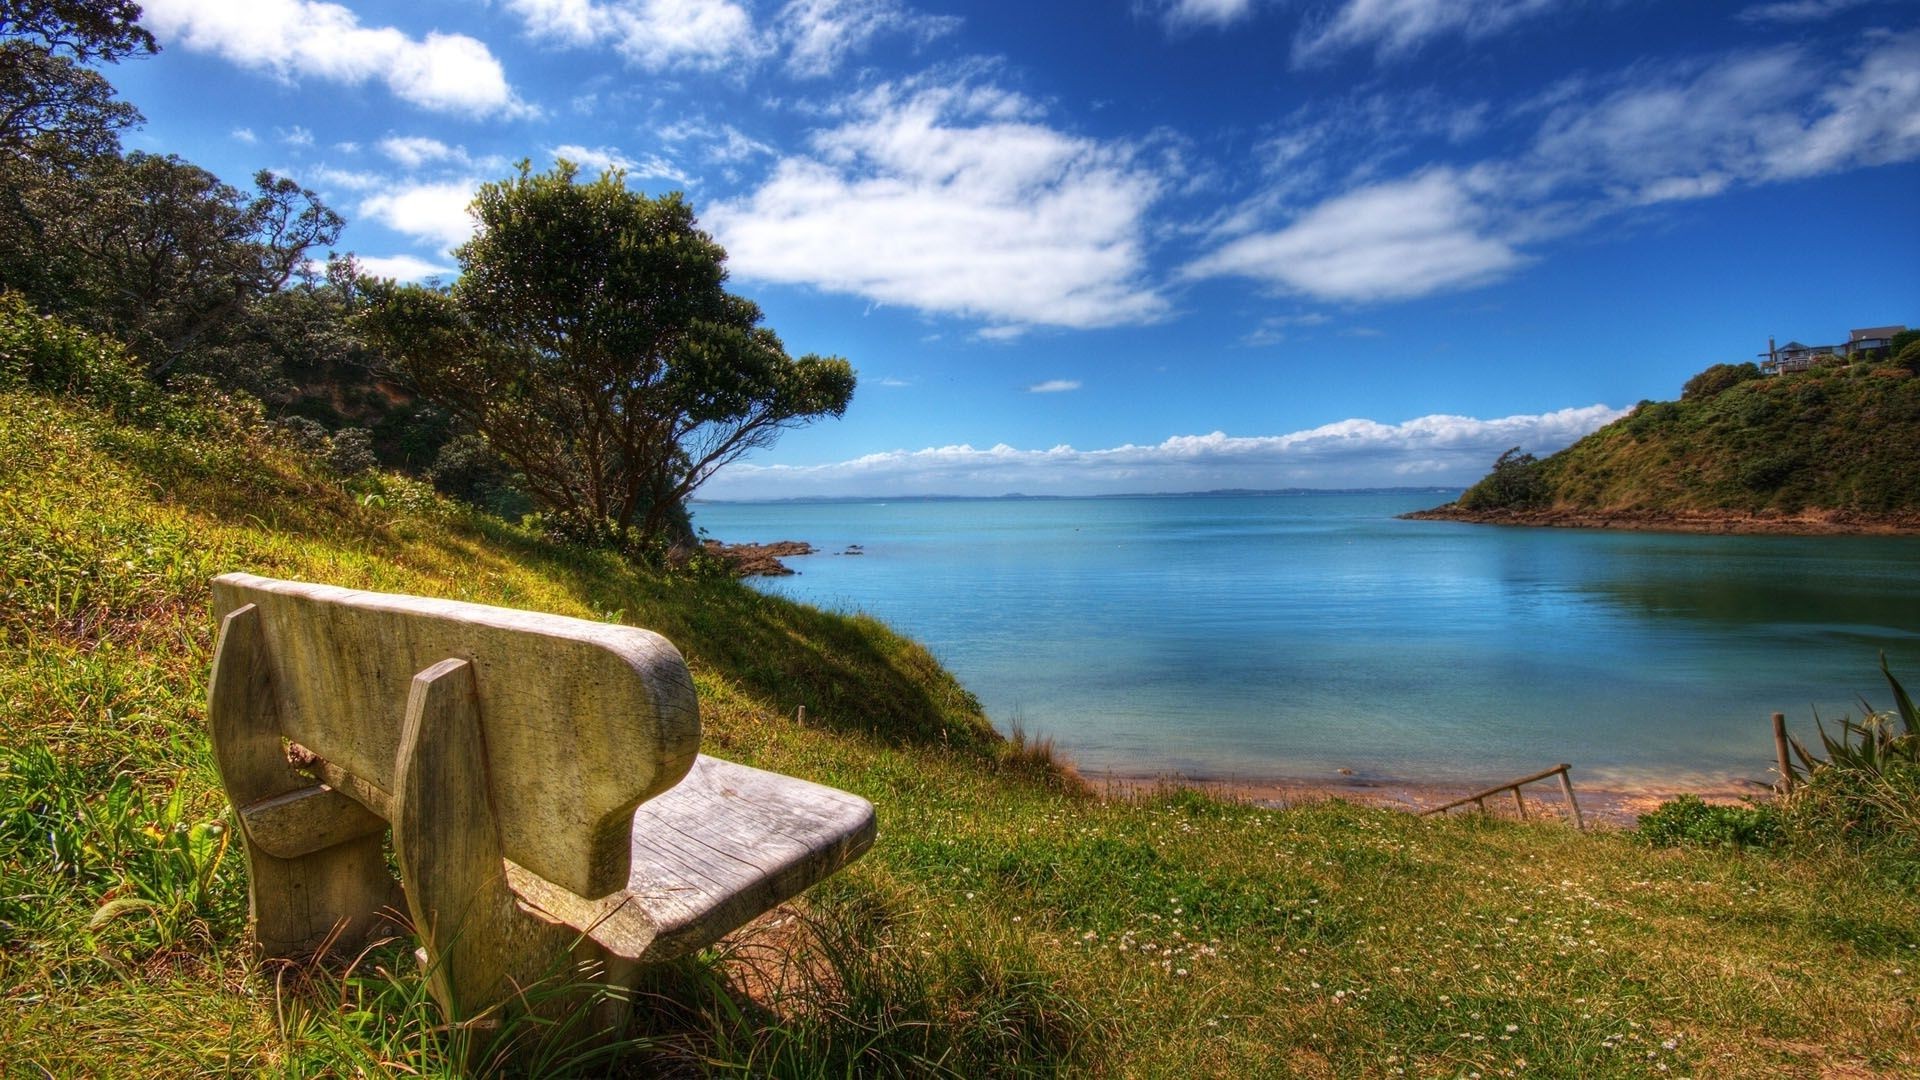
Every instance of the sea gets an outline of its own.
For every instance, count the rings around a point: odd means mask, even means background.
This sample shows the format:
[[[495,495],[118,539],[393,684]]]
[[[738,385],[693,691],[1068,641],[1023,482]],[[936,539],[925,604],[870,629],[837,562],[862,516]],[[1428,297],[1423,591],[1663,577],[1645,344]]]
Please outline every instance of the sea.
[[[1504,779],[1566,761],[1580,782],[1647,791],[1770,780],[1773,712],[1809,741],[1816,722],[1892,707],[1880,655],[1920,694],[1920,538],[1680,534],[1494,526],[1400,519],[1401,513],[1449,501],[1456,493],[1396,491],[1077,498],[932,499],[694,504],[695,527],[725,542],[809,541],[819,553],[787,560],[796,576],[752,579],[754,588],[831,610],[869,613],[922,643],[976,695],[997,727],[1047,737],[1086,775],[1244,781],[1333,780],[1429,783]]]

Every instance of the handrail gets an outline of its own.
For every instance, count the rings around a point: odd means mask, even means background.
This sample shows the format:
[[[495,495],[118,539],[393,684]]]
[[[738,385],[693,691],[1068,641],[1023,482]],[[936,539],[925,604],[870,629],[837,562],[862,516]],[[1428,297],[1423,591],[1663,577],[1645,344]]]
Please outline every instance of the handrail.
[[[1570,764],[1562,763],[1549,769],[1492,787],[1434,808],[1422,811],[1419,816],[1427,816],[1440,813],[1472,802],[1482,811],[1486,811],[1485,798],[1511,789],[1521,819],[1528,819],[1528,814],[1520,789],[1523,785],[1558,776],[1577,828],[1584,831],[1584,822],[1574,794],[1569,775]]]

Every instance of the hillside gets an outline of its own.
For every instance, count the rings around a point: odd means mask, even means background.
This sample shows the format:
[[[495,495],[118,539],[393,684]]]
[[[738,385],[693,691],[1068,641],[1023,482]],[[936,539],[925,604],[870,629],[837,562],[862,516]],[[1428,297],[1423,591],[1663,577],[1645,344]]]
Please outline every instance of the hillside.
[[[1628,415],[1543,460],[1509,458],[1453,504],[1417,516],[1519,523],[1795,531],[1920,531],[1920,382],[1907,367],[1869,363],[1809,370],[1775,377],[1750,377],[1719,388],[1709,383],[1675,401],[1642,403]]]
[[[251,968],[245,956],[245,876],[201,730],[213,634],[206,580],[227,569],[516,606],[653,627],[676,641],[694,668],[709,752],[853,790],[877,804],[881,839],[867,858],[774,918],[657,975],[623,1058],[582,1071],[620,1075],[1417,1075],[1894,1075],[1920,1067],[1920,873],[1838,848],[1781,853],[1654,847],[1624,834],[1578,834],[1555,822],[1416,818],[1332,801],[1287,809],[1221,803],[1176,789],[1138,801],[1096,798],[1034,748],[994,735],[975,700],[922,649],[869,618],[823,612],[760,595],[729,580],[641,573],[612,556],[558,545],[385,473],[340,480],[287,444],[241,399],[156,397],[94,355],[29,389],[0,347],[0,1036],[8,1067],[32,1076],[449,1075],[444,1039],[404,944],[374,952],[353,968]]]

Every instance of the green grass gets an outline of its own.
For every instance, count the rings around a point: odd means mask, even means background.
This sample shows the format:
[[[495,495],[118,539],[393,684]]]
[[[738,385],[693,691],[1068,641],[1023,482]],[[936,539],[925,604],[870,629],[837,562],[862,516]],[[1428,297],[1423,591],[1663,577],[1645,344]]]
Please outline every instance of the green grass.
[[[1334,801],[1285,809],[1229,804],[1188,792],[1103,801],[1062,775],[1045,740],[1002,741],[969,695],[920,648],[871,619],[804,609],[728,582],[649,576],[451,505],[395,476],[339,483],[274,441],[238,406],[222,422],[130,423],[67,399],[0,391],[0,1060],[20,1075],[451,1075],[454,1056],[403,942],[373,951],[351,968],[254,967],[246,958],[244,861],[224,842],[230,819],[201,735],[212,634],[206,579],[227,569],[495,603],[649,626],[677,642],[695,671],[710,752],[856,791],[878,807],[881,839],[862,862],[719,947],[650,975],[627,1044],[548,1059],[531,1071],[758,1075],[1504,1076],[1912,1075],[1920,1061],[1920,891],[1844,847],[1759,851],[1650,846],[1629,836],[1474,817],[1426,819]]]

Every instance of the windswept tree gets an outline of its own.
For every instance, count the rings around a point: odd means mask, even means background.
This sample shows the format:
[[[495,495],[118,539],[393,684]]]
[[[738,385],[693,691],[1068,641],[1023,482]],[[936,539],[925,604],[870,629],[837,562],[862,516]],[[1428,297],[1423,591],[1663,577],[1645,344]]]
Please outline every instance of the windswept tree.
[[[361,329],[405,382],[477,431],[520,473],[528,493],[546,507],[592,529],[635,530],[643,542],[671,539],[687,498],[720,467],[774,441],[782,431],[844,412],[856,384],[850,364],[838,357],[789,356],[755,304],[726,290],[725,250],[696,226],[692,208],[676,193],[653,199],[630,191],[617,171],[579,182],[575,166],[562,160],[553,171],[537,175],[523,162],[516,177],[482,186],[471,207],[479,231],[455,253],[463,272],[450,288],[368,282]]]

